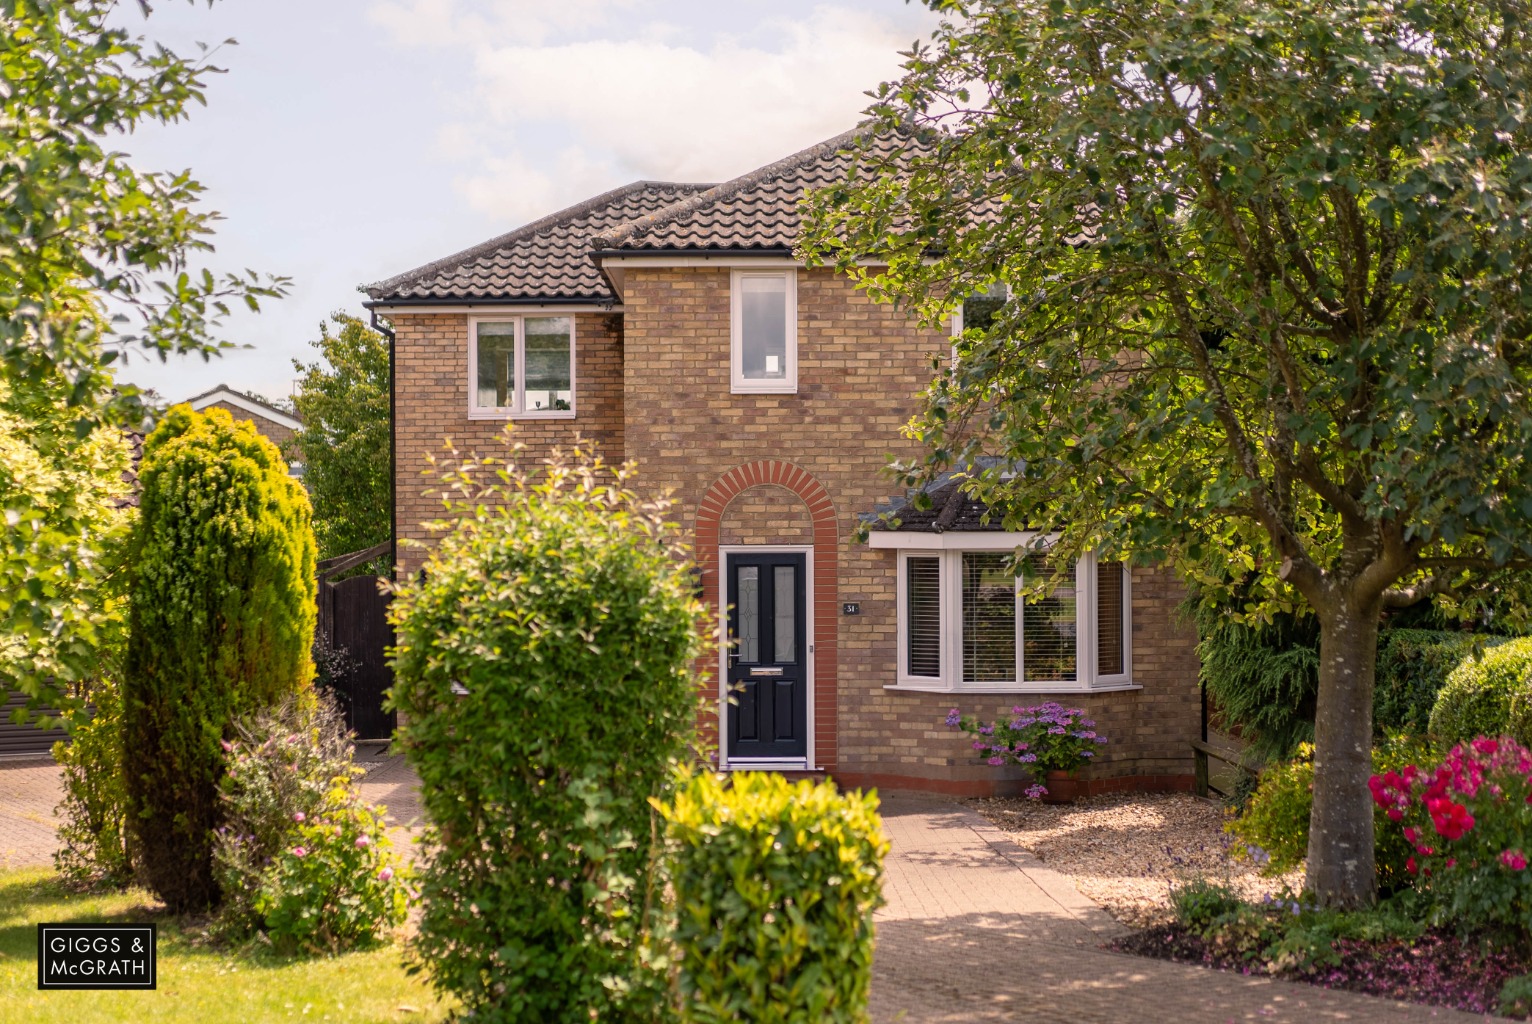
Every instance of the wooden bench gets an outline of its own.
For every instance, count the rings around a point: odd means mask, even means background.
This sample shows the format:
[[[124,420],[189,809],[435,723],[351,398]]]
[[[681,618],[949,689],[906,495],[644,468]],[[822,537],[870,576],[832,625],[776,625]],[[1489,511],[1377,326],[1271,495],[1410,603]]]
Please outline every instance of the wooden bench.
[[[1194,751],[1195,767],[1194,792],[1200,797],[1207,797],[1211,791],[1225,797],[1232,796],[1212,784],[1210,778],[1210,760],[1216,760],[1234,767],[1252,776],[1258,775],[1258,769],[1246,762],[1240,754],[1221,749],[1201,740],[1192,740],[1192,746]]]

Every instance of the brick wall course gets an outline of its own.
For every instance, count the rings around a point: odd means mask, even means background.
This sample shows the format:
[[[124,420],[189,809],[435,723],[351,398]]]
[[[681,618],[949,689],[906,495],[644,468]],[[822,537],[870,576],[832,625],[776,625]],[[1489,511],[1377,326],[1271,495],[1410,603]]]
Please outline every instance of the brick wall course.
[[[508,449],[500,441],[507,419],[469,419],[469,318],[463,314],[404,313],[392,315],[396,347],[396,511],[400,540],[428,541],[430,535],[422,524],[442,516],[441,490],[429,470],[428,456],[443,457],[449,441],[461,455],[505,457]],[[575,417],[571,419],[517,419],[514,423],[513,439],[526,445],[522,464],[533,468],[556,447],[568,447],[579,437],[591,442],[609,463],[620,463],[623,454],[622,317],[603,313],[577,313],[575,318]],[[401,543],[400,560],[406,571],[419,566],[422,556],[419,549]]]

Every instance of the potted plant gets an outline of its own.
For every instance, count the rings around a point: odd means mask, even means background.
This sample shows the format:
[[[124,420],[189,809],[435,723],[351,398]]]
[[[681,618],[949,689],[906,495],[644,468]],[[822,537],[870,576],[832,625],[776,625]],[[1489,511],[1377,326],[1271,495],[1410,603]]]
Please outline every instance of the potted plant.
[[[1050,701],[1039,705],[1012,707],[1012,718],[986,723],[975,716],[963,716],[957,707],[950,710],[945,721],[947,726],[960,729],[974,737],[973,748],[993,766],[1016,764],[1028,767],[1032,771],[1034,783],[1026,791],[1026,796],[1052,803],[1067,803],[1084,794],[1084,784],[1077,776],[1077,771],[1095,757],[1096,746],[1107,742],[1094,731],[1094,721],[1086,717],[1083,709],[1066,707]]]

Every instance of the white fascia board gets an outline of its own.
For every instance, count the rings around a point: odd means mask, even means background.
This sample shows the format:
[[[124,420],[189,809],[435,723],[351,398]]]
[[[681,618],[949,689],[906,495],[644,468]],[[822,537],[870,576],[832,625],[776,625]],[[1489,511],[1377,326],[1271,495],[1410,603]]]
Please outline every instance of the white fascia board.
[[[941,533],[890,531],[872,531],[867,542],[871,548],[895,549],[989,551],[1008,551],[1029,544],[1038,536],[1037,532],[949,531]]]
[[[401,303],[372,306],[373,311],[387,315],[453,314],[457,315],[472,314],[487,318],[497,315],[507,316],[574,313],[624,313],[623,305],[567,304],[491,304],[487,303],[452,305],[415,305]]]
[[[231,405],[280,425],[290,430],[297,431],[302,429],[302,422],[291,416],[253,401],[235,392],[221,388],[198,398],[190,403],[193,409],[200,411],[214,404],[221,403]]]

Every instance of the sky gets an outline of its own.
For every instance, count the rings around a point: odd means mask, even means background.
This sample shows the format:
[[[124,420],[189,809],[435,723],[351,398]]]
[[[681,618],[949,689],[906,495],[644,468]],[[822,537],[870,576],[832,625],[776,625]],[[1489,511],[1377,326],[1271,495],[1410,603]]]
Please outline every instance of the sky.
[[[898,76],[899,52],[930,33],[935,16],[902,0],[222,0],[214,5],[156,0],[148,20],[125,3],[123,24],[188,56],[203,42],[214,47],[210,60],[226,72],[212,77],[205,106],[174,126],[150,125],[113,143],[141,170],[189,170],[206,188],[202,203],[223,215],[206,265],[217,271],[249,269],[292,277],[291,295],[229,319],[220,335],[242,347],[210,360],[133,355],[119,374],[173,402],[222,384],[276,398],[290,395],[297,375],[292,360],[315,361],[319,324],[335,310],[364,315],[357,288],[456,252],[600,192],[639,179],[722,182],[853,127],[877,83]]]

